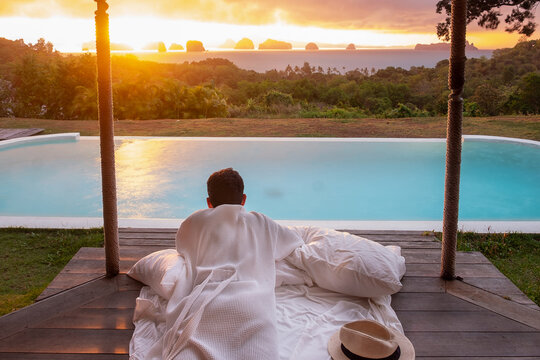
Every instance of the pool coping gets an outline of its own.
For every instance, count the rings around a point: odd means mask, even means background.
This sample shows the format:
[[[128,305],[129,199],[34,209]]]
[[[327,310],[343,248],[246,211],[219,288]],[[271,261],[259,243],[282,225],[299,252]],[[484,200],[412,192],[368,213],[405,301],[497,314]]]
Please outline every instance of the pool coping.
[[[272,141],[299,142],[445,142],[446,138],[337,138],[333,137],[315,138],[293,137],[175,137],[143,136],[114,136],[118,140],[128,140],[132,139],[141,140],[157,139],[167,141],[183,140],[188,141],[261,141],[265,142]],[[0,148],[8,147],[15,144],[36,143],[45,142],[51,140],[97,140],[100,136],[82,136],[78,133],[64,133],[32,136],[0,141]],[[516,138],[485,135],[463,135],[461,140],[465,141],[476,140],[474,141],[511,142],[536,146],[540,147],[540,141]]]
[[[349,220],[275,220],[283,226],[312,226],[337,229],[372,230],[428,231],[442,231],[442,220],[436,221],[419,221],[365,220],[361,221]],[[0,227],[52,228],[94,228],[103,226],[103,218],[97,217],[34,217],[0,216]],[[517,232],[528,233],[540,233],[540,221],[459,221],[458,229],[462,231],[470,231],[482,233]],[[178,218],[118,218],[119,227],[138,228],[178,228],[184,219]]]
[[[280,224],[289,226],[298,225],[307,225],[341,229],[374,230],[403,230],[442,231],[442,221],[418,221],[366,220],[360,221],[350,220],[276,220]],[[281,141],[328,142],[445,142],[445,138],[307,138],[235,137],[167,137],[129,136],[116,136],[117,140],[140,139],[180,140],[201,141]],[[38,217],[16,216],[0,216],[0,227],[66,228],[90,228],[103,226],[103,219],[99,217]],[[482,220],[480,221],[459,221],[458,228],[463,231],[488,232],[505,232],[518,231],[526,233],[540,233],[540,221],[496,221]],[[29,143],[38,143],[53,140],[94,140],[100,138],[96,136],[82,136],[78,133],[62,133],[18,138],[9,140],[0,141],[0,149],[14,145]],[[140,228],[144,227],[163,228],[176,228],[182,223],[183,219],[171,219],[149,218],[140,219],[120,218],[118,226]],[[477,135],[463,135],[463,140],[513,142],[540,147],[540,141],[505,137]]]
[[[139,140],[143,140],[158,139],[164,141],[173,141],[177,140],[190,141],[223,141],[268,142],[272,141],[293,142],[446,142],[446,138],[371,138],[367,137],[363,138],[346,138],[324,137],[319,138],[297,137],[186,137],[132,136],[114,136],[118,140],[128,140],[132,139]],[[510,142],[531,145],[540,147],[540,141],[525,139],[485,135],[462,135],[462,141],[471,141],[504,142]],[[96,140],[99,136],[79,136],[80,140]]]
[[[31,144],[37,144],[48,141],[53,140],[71,140],[76,141],[81,138],[80,133],[73,132],[75,133],[63,133],[57,134],[39,135],[26,137],[22,137],[13,139],[5,140],[0,141],[0,149],[10,147],[14,145]]]

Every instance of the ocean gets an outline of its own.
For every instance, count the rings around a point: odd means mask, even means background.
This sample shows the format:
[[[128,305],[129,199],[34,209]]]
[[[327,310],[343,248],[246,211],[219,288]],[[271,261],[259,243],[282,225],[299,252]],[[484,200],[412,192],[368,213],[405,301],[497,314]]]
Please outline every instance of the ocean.
[[[393,49],[360,49],[354,50],[328,49],[313,51],[307,51],[302,49],[292,50],[213,50],[201,52],[170,51],[165,53],[149,52],[131,52],[141,60],[145,60],[169,63],[178,63],[198,61],[210,58],[222,58],[230,60],[240,68],[262,72],[274,69],[283,70],[289,65],[294,68],[296,66],[301,67],[306,62],[315,67],[321,66],[325,72],[330,68],[343,73],[356,69],[383,69],[387,67],[400,67],[408,70],[412,67],[433,67],[441,60],[448,59],[449,51],[431,50]],[[491,57],[493,50],[467,51],[467,58]]]

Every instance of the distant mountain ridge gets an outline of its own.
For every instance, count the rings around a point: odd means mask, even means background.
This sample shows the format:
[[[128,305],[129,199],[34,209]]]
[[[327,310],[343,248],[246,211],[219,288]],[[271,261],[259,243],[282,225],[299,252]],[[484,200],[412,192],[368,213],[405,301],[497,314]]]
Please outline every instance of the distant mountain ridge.
[[[414,50],[450,50],[450,43],[432,43],[430,44],[416,44]],[[473,43],[469,43],[467,40],[465,49],[468,50],[480,50],[476,47],[475,47]]]

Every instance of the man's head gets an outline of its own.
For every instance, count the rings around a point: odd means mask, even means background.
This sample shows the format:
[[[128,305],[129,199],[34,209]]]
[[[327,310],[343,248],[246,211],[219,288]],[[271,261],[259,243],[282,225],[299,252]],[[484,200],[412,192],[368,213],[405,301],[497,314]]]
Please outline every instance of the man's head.
[[[244,205],[247,196],[243,193],[244,189],[243,180],[239,173],[231,168],[226,168],[213,173],[209,178],[207,182],[207,188],[209,197],[207,199],[208,206],[211,208],[224,204],[237,204]]]

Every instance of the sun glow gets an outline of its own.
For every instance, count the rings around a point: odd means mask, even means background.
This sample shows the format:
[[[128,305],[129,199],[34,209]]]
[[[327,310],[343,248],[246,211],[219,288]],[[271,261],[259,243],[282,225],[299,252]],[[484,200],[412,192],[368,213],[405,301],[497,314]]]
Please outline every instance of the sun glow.
[[[359,46],[411,46],[419,42],[434,42],[437,38],[432,34],[397,33],[369,30],[349,30],[329,29],[291,25],[282,22],[277,12],[276,23],[268,25],[240,25],[184,20],[173,20],[154,17],[110,17],[110,42],[128,45],[136,50],[141,50],[149,43],[162,41],[168,46],[172,43],[184,44],[189,40],[201,40],[207,49],[217,48],[228,39],[237,41],[244,37],[252,39],[256,45],[269,38],[299,43],[313,42],[327,44],[355,43]],[[83,42],[94,41],[94,19],[81,19],[57,17],[45,19],[15,18],[0,18],[0,33],[5,37],[11,39],[23,38],[27,42],[35,42],[42,37],[54,44],[56,49],[62,51],[81,51]]]
[[[182,19],[175,20],[149,16],[120,16],[110,18],[110,34],[111,42],[127,45],[136,50],[141,50],[150,43],[162,41],[167,47],[174,42],[184,45],[189,39],[202,41],[206,49],[216,49],[228,39],[236,41],[248,36],[257,45],[269,38],[292,42],[294,47],[302,47],[308,42],[315,42],[322,48],[331,45],[354,43],[358,47],[412,47],[417,43],[433,43],[439,41],[434,33],[415,33],[364,29],[360,30],[330,29],[313,26],[292,25],[283,21],[279,9],[274,13],[275,23],[266,25],[240,25],[197,21]],[[81,51],[83,43],[94,42],[95,27],[93,18],[84,19],[64,17],[44,18],[4,17],[0,19],[0,35],[9,39],[23,38],[25,42],[35,43],[40,37],[52,42],[57,50],[65,52]],[[468,35],[468,40],[480,48],[489,49],[514,46],[519,36],[515,34],[508,34],[501,30],[493,31],[478,31],[474,29]]]

